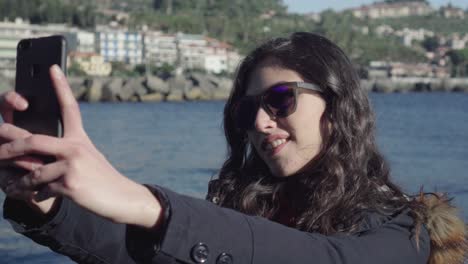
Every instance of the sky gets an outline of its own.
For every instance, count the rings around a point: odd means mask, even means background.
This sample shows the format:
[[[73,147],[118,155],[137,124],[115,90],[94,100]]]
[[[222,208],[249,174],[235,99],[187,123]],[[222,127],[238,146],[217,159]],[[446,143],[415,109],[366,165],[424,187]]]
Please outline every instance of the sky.
[[[337,11],[339,11],[347,8],[356,7],[366,4],[377,2],[377,0],[282,0],[287,5],[290,12],[301,13],[316,12],[320,12],[326,9],[331,8]],[[429,0],[431,6],[439,8],[441,5],[445,5],[452,2],[452,5],[466,9],[468,8],[468,0]]]

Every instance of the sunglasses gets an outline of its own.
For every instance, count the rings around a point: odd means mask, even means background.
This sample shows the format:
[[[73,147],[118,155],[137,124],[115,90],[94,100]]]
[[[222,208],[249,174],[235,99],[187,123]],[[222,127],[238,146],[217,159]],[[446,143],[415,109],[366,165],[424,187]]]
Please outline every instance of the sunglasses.
[[[276,84],[269,88],[259,95],[251,96],[245,96],[233,107],[233,115],[235,122],[237,128],[241,130],[248,130],[252,129],[254,124],[259,107],[262,107],[271,117],[278,118],[286,117],[295,112],[297,105],[297,98],[300,91],[306,90],[310,90],[318,92],[322,92],[321,88],[315,84],[303,82],[288,82],[284,83]]]

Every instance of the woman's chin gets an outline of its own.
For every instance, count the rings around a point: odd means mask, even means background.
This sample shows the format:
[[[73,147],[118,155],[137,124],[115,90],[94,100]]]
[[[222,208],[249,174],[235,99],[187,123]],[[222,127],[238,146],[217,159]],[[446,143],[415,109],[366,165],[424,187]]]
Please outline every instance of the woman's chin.
[[[291,176],[296,174],[297,170],[292,170],[285,168],[271,168],[270,166],[270,172],[272,173],[274,177],[283,178]]]

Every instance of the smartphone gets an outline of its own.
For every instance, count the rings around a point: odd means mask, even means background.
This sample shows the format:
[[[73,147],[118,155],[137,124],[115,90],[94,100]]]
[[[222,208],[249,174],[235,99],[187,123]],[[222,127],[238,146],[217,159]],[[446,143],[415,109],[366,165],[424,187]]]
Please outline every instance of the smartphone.
[[[50,67],[55,64],[59,65],[64,72],[66,72],[66,59],[67,49],[65,37],[58,35],[53,36],[27,39],[23,39],[18,43],[17,48],[16,74],[15,87],[16,92],[20,94],[28,100],[29,105],[27,111],[15,111],[13,114],[13,123],[17,126],[25,129],[34,134],[40,134],[58,137],[62,137],[62,120],[59,105],[49,72]]]

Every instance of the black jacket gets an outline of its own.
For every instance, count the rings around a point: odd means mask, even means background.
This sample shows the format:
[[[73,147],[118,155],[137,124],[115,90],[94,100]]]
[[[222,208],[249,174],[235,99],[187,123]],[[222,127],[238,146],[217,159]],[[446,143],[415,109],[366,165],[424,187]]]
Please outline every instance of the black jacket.
[[[157,186],[147,186],[162,203],[166,218],[161,229],[153,232],[133,226],[113,223],[86,211],[67,199],[63,199],[59,209],[52,219],[45,219],[43,224],[29,219],[38,219],[25,204],[7,198],[4,205],[4,217],[10,221],[16,231],[57,252],[68,256],[75,261],[81,263],[212,263],[220,264],[237,263],[245,264],[306,263],[357,263],[361,264],[372,263],[390,264],[399,263],[427,263],[430,251],[430,240],[426,227],[422,228],[419,238],[419,250],[415,242],[413,220],[406,210],[391,217],[368,213],[359,231],[351,235],[339,235],[327,236],[299,231],[260,217],[249,216],[232,210],[220,207],[210,202],[181,195]]]

